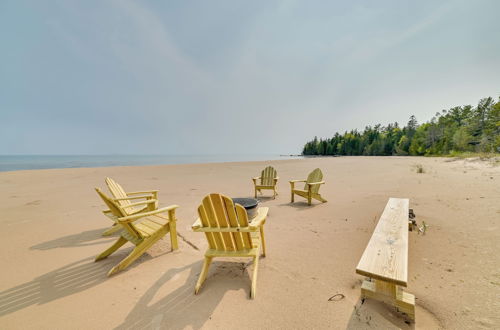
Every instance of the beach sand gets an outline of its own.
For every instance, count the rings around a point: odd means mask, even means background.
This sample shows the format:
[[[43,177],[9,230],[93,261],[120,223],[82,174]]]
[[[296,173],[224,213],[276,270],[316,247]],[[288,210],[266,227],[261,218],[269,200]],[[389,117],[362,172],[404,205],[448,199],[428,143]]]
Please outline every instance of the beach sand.
[[[41,170],[0,173],[0,266],[0,329],[107,329],[111,328],[222,329],[250,328],[255,329],[329,328],[338,329],[487,329],[500,327],[500,170],[486,162],[433,158],[405,157],[337,157],[258,162]],[[245,259],[231,261],[215,260],[199,296],[193,293],[207,244],[203,234],[190,231],[201,199],[208,193],[219,192],[232,197],[253,197],[251,177],[258,176],[267,163],[273,165],[279,173],[279,196],[274,200],[263,197],[261,205],[271,208],[266,225],[267,257],[260,260],[256,300],[249,300],[251,262]],[[355,269],[389,197],[408,197],[419,224],[425,221],[429,226],[425,235],[409,232],[409,281],[407,291],[416,295],[416,323],[408,325],[391,307],[369,300],[360,305],[360,287],[363,277],[356,274]],[[108,278],[105,274],[131,251],[131,245],[127,245],[105,260],[94,263],[93,258],[116,240],[99,236],[112,223],[100,213],[105,208],[93,188],[105,188],[104,177],[111,176],[129,191],[159,188],[160,206],[178,204],[179,251],[171,252],[168,235],[126,270]],[[308,206],[300,196],[290,205],[289,179],[304,179],[316,166],[323,170],[326,183],[320,190],[329,203]],[[336,293],[346,297],[338,301],[328,301]],[[425,173],[416,173],[415,164],[422,164]]]

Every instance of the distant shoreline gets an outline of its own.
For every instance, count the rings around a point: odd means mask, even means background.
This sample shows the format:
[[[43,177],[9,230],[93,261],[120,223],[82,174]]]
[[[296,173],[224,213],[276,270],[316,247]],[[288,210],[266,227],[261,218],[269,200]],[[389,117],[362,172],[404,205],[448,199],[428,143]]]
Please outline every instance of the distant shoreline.
[[[299,155],[253,154],[247,155],[0,155],[0,172],[27,170],[56,169],[65,168],[89,168],[102,167],[125,166],[164,165],[173,164],[190,164],[213,163],[253,161],[261,161],[287,159],[294,157],[303,157]]]

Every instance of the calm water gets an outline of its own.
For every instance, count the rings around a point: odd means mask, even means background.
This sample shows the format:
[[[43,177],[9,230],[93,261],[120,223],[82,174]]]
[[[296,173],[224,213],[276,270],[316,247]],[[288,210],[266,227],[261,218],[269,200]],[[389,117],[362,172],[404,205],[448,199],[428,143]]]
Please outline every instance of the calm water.
[[[6,155],[0,155],[0,171],[8,171],[38,169],[67,168],[94,167],[121,166],[133,166],[148,165],[171,164],[206,163],[217,162],[252,161],[287,159],[292,158],[291,156],[269,155],[172,155],[168,156],[152,155],[111,155],[107,156],[101,155],[25,155],[18,156]]]

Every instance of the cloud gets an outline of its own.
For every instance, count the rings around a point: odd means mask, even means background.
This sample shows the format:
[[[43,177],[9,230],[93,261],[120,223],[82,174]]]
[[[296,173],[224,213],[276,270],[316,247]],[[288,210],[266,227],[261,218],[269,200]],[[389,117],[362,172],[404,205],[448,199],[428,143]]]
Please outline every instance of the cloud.
[[[305,3],[297,1],[241,2],[139,2],[127,0],[106,2],[58,2],[32,8],[29,20],[11,20],[7,27],[13,31],[26,31],[19,37],[6,35],[5,44],[10,46],[9,68],[0,80],[8,97],[0,98],[0,109],[9,109],[9,123],[27,122],[34,132],[23,132],[23,142],[50,130],[45,139],[31,149],[29,143],[17,146],[20,152],[99,153],[124,145],[138,153],[203,153],[262,152],[285,153],[298,152],[305,141],[315,135],[324,136],[370,124],[405,121],[412,113],[423,119],[444,107],[474,101],[495,88],[494,77],[500,73],[492,54],[498,53],[499,47],[493,42],[500,23],[494,17],[493,3],[449,2],[437,5],[433,2],[403,3],[391,1],[357,4],[338,2]],[[468,75],[481,73],[482,79],[460,79]],[[480,51],[486,43],[488,52]],[[18,81],[16,86],[6,81]],[[0,140],[0,152],[5,146]]]

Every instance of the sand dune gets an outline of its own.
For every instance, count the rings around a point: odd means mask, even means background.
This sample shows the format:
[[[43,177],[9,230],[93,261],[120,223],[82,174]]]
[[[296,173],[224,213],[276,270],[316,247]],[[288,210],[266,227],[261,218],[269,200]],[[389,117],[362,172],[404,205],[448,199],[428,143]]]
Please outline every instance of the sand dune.
[[[440,158],[393,157],[337,157],[260,162],[43,170],[0,173],[0,240],[2,244],[0,282],[0,329],[31,328],[35,329],[102,328],[234,329],[241,328],[430,329],[434,328],[465,329],[498,328],[500,324],[500,169],[485,162],[452,161]],[[275,165],[280,177],[277,200],[261,197],[262,205],[270,207],[266,230],[268,254],[260,263],[257,299],[249,300],[251,262],[245,258],[237,262],[215,261],[199,295],[194,296],[194,285],[200,270],[206,244],[204,235],[190,231],[190,227],[196,218],[196,208],[206,193],[219,192],[234,197],[252,197],[253,191],[251,179],[267,164]],[[355,268],[389,197],[407,197],[417,216],[418,223],[425,221],[429,226],[425,236],[412,232],[409,239],[409,291],[417,297],[416,323],[409,325],[388,306],[369,300],[361,305],[359,297],[362,277],[355,274]],[[105,274],[131,250],[127,245],[106,260],[94,263],[92,259],[114,241],[99,234],[111,224],[100,212],[105,208],[92,188],[103,187],[105,176],[111,176],[129,190],[159,189],[161,205],[178,204],[180,250],[170,253],[169,239],[163,239],[128,269],[110,278]],[[308,205],[303,201],[290,204],[288,179],[302,179],[316,166],[324,171],[326,184],[320,190],[329,203]],[[328,299],[339,292],[346,297],[337,301]],[[416,173],[415,164],[421,164],[426,173]]]

